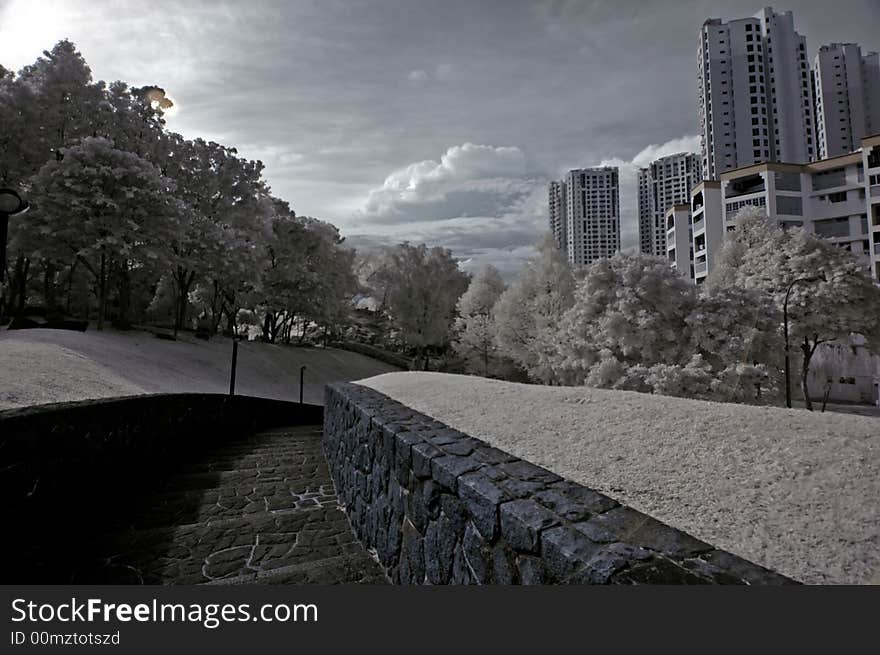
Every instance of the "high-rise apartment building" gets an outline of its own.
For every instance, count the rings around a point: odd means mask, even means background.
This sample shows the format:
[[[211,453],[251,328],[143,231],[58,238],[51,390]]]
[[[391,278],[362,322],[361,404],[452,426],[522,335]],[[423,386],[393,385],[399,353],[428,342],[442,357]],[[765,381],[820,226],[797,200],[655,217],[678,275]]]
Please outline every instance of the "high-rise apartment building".
[[[555,226],[561,208],[564,226],[559,228],[559,232],[564,235],[564,251],[570,263],[576,266],[587,265],[600,258],[611,256],[620,249],[619,182],[618,167],[598,167],[592,168],[576,169],[569,171],[561,182],[550,184],[550,199],[551,229]],[[564,200],[553,200],[561,190]]]
[[[880,54],[873,52],[863,55],[860,46],[850,43],[835,43],[821,47],[814,60],[816,107],[816,126],[819,157],[823,159],[849,153],[859,148],[859,144],[864,137],[880,132]]]
[[[660,158],[639,171],[639,224],[641,252],[658,256],[667,256],[666,233],[666,214],[670,207],[690,203],[690,190],[700,181],[698,155],[691,153],[679,153]]]
[[[795,30],[792,12],[776,13],[769,7],[752,17],[723,22],[719,19],[707,19],[700,31],[699,58],[699,113],[701,132],[703,178],[716,180],[723,172],[760,162],[773,161],[804,163],[814,160],[818,153],[815,136],[811,74],[807,57],[805,38]]]
[[[638,171],[638,214],[639,236],[639,249],[641,253],[650,255],[654,254],[653,237],[654,230],[653,223],[654,222],[650,172],[648,168],[640,168]]]
[[[549,214],[550,230],[553,236],[557,249],[561,250],[565,250],[567,243],[566,229],[567,225],[566,210],[566,198],[565,183],[558,181],[551,181],[549,187]]]

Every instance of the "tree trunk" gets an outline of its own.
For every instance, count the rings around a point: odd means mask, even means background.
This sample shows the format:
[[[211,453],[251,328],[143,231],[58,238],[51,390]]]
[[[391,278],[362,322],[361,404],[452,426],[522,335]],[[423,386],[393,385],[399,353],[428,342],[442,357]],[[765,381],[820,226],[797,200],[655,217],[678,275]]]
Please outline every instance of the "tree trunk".
[[[175,338],[178,336],[178,331],[183,328],[185,320],[188,303],[188,295],[195,276],[195,271],[188,271],[179,267],[174,277],[175,277],[175,286],[177,295],[175,299],[174,334]]]
[[[74,259],[68,272],[67,287],[67,295],[65,303],[65,310],[68,315],[71,315],[72,290],[76,268],[79,262],[79,259]]]
[[[821,411],[823,413],[825,412],[827,403],[832,387],[832,379],[827,379],[825,386]]]
[[[54,312],[56,308],[55,283],[56,269],[55,262],[48,260],[44,260],[43,293],[45,306],[48,315]]]
[[[27,279],[30,263],[30,259],[27,257],[21,257],[22,262],[21,271],[18,282],[19,282],[17,312],[20,314],[24,312],[27,298]]]
[[[270,343],[275,343],[281,326],[279,319],[280,317],[278,313],[271,311],[267,311],[264,319],[263,330],[263,338]]]
[[[128,262],[125,262],[120,269],[119,274],[118,288],[119,300],[119,314],[116,321],[116,327],[123,330],[127,330],[131,328],[131,319],[130,315],[131,305],[131,278],[128,266]]]
[[[106,304],[106,284],[107,280],[106,261],[106,255],[102,251],[98,284],[99,289],[99,304],[98,311],[97,330],[102,330]]]
[[[22,255],[19,255],[16,260],[12,278],[10,281],[11,293],[8,305],[8,313],[13,314],[21,314],[24,309],[26,297],[27,281],[27,276],[30,260]]]
[[[818,344],[818,341],[811,347],[808,339],[805,335],[801,348],[803,354],[802,373],[802,377],[801,381],[805,404],[807,410],[813,411],[813,407],[809,392],[808,383],[808,375],[812,356]]]
[[[220,323],[222,319],[223,309],[223,295],[218,280],[212,281],[213,291],[211,303],[211,312],[212,334],[216,334],[219,328]]]
[[[419,346],[416,349],[411,366],[413,371],[417,371],[421,369],[422,355],[423,347]]]
[[[231,335],[235,335],[236,328],[235,319],[235,312],[227,308],[225,312],[227,319],[227,333]]]

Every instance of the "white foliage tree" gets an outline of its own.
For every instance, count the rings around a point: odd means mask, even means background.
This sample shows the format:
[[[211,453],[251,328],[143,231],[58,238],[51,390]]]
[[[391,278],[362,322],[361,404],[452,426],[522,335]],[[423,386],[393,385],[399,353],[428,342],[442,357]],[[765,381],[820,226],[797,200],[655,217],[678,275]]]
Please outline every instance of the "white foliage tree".
[[[799,228],[784,231],[758,210],[748,209],[737,214],[735,231],[729,234],[717,266],[711,276],[710,285],[752,289],[770,298],[777,308],[781,309],[787,292],[791,289],[788,307],[790,323],[790,340],[800,351],[800,374],[802,391],[808,409],[812,409],[809,386],[810,365],[817,348],[822,344],[839,340],[846,341],[855,333],[867,338],[869,349],[880,353],[880,289],[873,284],[863,265],[849,252],[824,239]]]
[[[458,266],[450,251],[443,248],[429,248],[423,244],[414,245],[406,242],[385,250],[375,271],[371,276],[374,297],[382,299],[383,307],[405,343],[415,350],[415,367],[427,367],[426,348],[448,344],[455,315],[456,303],[468,285],[469,278]]]
[[[494,309],[499,351],[526,371],[531,378],[547,384],[559,381],[554,366],[559,324],[564,314],[573,303],[575,282],[570,264],[556,247],[552,235],[547,234],[537,247],[539,251],[526,264],[511,286],[501,295]]]
[[[718,399],[741,402],[767,402],[775,399],[781,389],[779,372],[781,368],[782,339],[779,327],[781,315],[771,298],[757,290],[734,286],[715,286],[703,289],[696,306],[686,321],[689,327],[692,349],[712,372],[712,395]]]
[[[457,328],[457,337],[454,343],[455,352],[464,358],[468,371],[480,371],[485,377],[490,375],[490,364],[495,358],[495,353],[497,349],[495,336],[496,330],[493,309],[506,286],[498,270],[493,265],[486,265],[473,277],[467,290],[460,298],[457,307],[459,316]]]
[[[133,267],[148,265],[158,267],[174,259],[168,244],[175,242],[180,229],[181,206],[174,194],[173,183],[149,162],[134,154],[116,149],[105,138],[86,138],[79,145],[61,149],[62,158],[46,163],[34,178],[34,199],[37,210],[30,220],[45,239],[80,263],[93,276],[98,298],[98,330],[103,324],[110,282],[113,275],[124,286]]]
[[[575,294],[574,303],[562,320],[559,332],[559,345],[555,363],[563,378],[570,382],[605,387],[651,391],[651,386],[645,380],[645,371],[656,364],[671,365],[685,365],[690,357],[690,333],[686,320],[696,304],[696,295],[693,285],[675,272],[664,259],[638,254],[617,253],[611,258],[598,260],[587,268]]]

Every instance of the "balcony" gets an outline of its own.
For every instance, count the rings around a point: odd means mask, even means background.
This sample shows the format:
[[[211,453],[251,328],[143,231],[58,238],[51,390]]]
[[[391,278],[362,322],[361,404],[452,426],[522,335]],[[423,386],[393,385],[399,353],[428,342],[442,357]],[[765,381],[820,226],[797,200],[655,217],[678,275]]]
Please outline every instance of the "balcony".
[[[876,184],[878,185],[872,185],[870,188],[870,193],[871,197],[880,197],[880,184]]]
[[[700,275],[707,272],[708,267],[707,262],[696,262],[694,266],[694,271],[696,275]]]
[[[746,195],[763,192],[766,190],[765,179],[759,174],[747,176],[743,178],[732,180],[727,184],[724,195],[726,200]]]
[[[694,222],[693,227],[693,232],[697,233],[705,228],[705,219],[701,216]]]

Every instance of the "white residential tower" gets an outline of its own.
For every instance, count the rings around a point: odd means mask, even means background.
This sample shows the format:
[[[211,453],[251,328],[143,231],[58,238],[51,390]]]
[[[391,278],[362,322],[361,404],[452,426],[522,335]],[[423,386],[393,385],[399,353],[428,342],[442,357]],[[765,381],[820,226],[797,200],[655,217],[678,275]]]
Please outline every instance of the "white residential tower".
[[[803,163],[814,160],[818,153],[814,130],[813,93],[805,39],[795,30],[792,12],[776,13],[769,7],[752,17],[723,22],[719,19],[707,19],[700,31],[698,71],[699,77],[699,111],[702,151],[702,174],[705,179],[718,179],[723,172],[759,162],[776,161]]]
[[[863,138],[880,132],[880,54],[872,52],[863,55],[860,46],[852,43],[837,43],[821,47],[814,60],[817,134],[819,157],[823,159],[849,153],[857,149]]]
[[[660,158],[639,171],[639,223],[641,252],[658,256],[667,256],[666,228],[666,213],[672,206],[690,203],[690,191],[700,179],[698,155],[691,153],[678,153]]]
[[[619,182],[618,167],[596,167],[570,170],[562,181],[550,186],[550,198],[551,228],[555,225],[553,216],[559,216],[560,208],[564,217],[564,227],[557,228],[554,234],[564,235],[564,251],[570,263],[576,266],[585,266],[602,257],[609,257],[620,249]],[[564,200],[554,201],[554,195],[562,191]]]

